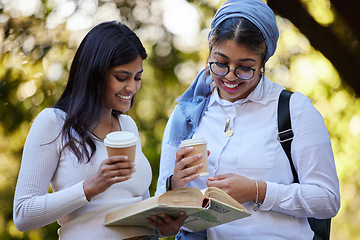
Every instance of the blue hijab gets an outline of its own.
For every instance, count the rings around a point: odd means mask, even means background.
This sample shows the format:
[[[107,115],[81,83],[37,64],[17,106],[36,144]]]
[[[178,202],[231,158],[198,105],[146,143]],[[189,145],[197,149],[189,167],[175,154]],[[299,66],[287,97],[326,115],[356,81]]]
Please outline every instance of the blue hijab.
[[[168,144],[174,146],[178,146],[182,140],[189,139],[192,137],[199,123],[207,108],[211,92],[210,84],[211,78],[209,71],[204,68],[197,76],[194,81],[186,91],[177,99],[178,103],[173,113]],[[215,29],[225,20],[234,17],[242,17],[247,19],[257,26],[262,33],[267,47],[267,52],[265,58],[266,61],[275,53],[276,47],[279,34],[274,13],[265,3],[260,0],[229,0],[222,4],[215,15],[211,25],[211,29],[208,36],[209,40]]]
[[[215,15],[211,25],[211,29],[208,35],[208,40],[210,38],[216,28],[225,20],[229,18],[236,17],[242,17],[247,19],[255,25],[261,31],[266,43],[267,49],[267,53],[265,57],[266,61],[273,55],[276,49],[277,41],[279,36],[279,32],[277,27],[276,22],[275,16],[273,12],[265,3],[260,0],[228,0],[219,8]]]

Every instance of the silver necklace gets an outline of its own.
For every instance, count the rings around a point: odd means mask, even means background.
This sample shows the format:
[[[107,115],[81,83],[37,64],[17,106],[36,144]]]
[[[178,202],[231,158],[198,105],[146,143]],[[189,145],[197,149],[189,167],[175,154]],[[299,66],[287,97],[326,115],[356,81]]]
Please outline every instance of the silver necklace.
[[[230,137],[233,136],[234,132],[231,128],[230,125],[230,119],[232,118],[230,118],[225,110],[221,104],[219,104],[222,109],[224,112],[226,116],[226,122],[224,130],[224,133],[226,137]],[[234,115],[230,116],[233,117],[237,114],[237,111],[242,107],[240,106],[244,106],[243,109],[244,110],[246,106],[247,102],[245,104],[241,104],[235,111]]]

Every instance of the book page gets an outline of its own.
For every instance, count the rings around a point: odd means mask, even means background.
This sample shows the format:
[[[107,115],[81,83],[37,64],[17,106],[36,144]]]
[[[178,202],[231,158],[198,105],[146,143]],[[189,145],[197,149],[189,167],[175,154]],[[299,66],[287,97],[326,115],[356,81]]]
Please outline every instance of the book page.
[[[241,209],[246,210],[239,202],[232,198],[232,197],[222,190],[218,188],[214,187],[210,187],[205,190],[204,195],[205,197],[215,199],[219,201],[235,207]]]
[[[167,192],[159,196],[158,203],[159,204],[165,204],[171,206],[192,206],[201,207],[202,205],[203,194],[197,189],[195,188],[189,187],[187,188],[183,188],[170,191]]]

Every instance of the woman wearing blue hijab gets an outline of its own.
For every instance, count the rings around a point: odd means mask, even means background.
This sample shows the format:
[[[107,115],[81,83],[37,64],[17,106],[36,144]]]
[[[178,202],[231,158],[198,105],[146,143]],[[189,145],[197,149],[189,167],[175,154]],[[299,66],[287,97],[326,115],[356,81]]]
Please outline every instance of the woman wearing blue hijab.
[[[178,99],[178,103],[167,124],[163,140],[157,194],[173,189],[185,187],[194,187],[201,189],[211,186],[221,188],[239,202],[253,214],[249,217],[224,224],[198,233],[189,233],[184,229],[178,234],[177,239],[312,239],[314,235],[307,220],[308,217],[323,218],[330,218],[336,215],[340,207],[339,184],[329,135],[322,117],[312,104],[310,99],[298,92],[293,93],[290,102],[291,123],[294,135],[291,150],[291,154],[300,183],[295,183],[288,158],[278,140],[277,111],[279,95],[285,88],[265,78],[265,63],[275,52],[279,33],[273,11],[262,0],[228,0],[218,10],[212,22],[209,37],[209,49],[208,64],[198,75],[187,91]],[[209,177],[201,177],[196,172],[203,164],[187,167],[203,156],[184,157],[192,148],[179,149],[179,144],[182,140],[201,137],[207,140],[210,153],[208,157],[209,169]]]

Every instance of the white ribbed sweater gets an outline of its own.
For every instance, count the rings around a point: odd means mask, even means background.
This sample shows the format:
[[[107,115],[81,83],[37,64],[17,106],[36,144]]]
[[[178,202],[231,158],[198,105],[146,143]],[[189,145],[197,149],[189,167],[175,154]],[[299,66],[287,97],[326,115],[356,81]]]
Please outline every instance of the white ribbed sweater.
[[[46,108],[34,120],[25,144],[15,195],[13,216],[15,225],[20,231],[24,231],[40,227],[56,221],[62,226],[58,232],[60,239],[119,239],[143,233],[138,229],[134,230],[130,228],[108,227],[103,226],[106,214],[112,210],[137,202],[149,197],[148,189],[151,182],[152,174],[150,164],[142,152],[138,130],[136,125],[132,118],[126,115],[120,115],[119,120],[122,130],[131,131],[138,137],[136,157],[136,171],[131,180],[115,184],[104,192],[96,196],[89,203],[86,199],[83,188],[83,182],[95,174],[101,162],[107,158],[106,148],[101,140],[96,141],[96,153],[88,164],[79,163],[74,155],[67,149],[61,152],[61,137],[57,137],[63,125],[65,114],[62,110],[51,108]],[[54,192],[48,194],[49,182]]]

